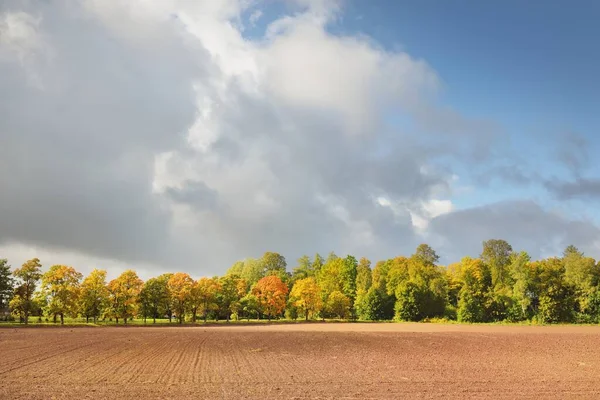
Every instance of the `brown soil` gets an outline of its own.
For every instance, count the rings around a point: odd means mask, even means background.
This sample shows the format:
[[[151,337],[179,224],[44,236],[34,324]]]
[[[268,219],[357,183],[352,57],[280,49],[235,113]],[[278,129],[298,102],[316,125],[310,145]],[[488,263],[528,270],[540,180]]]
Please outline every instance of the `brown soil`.
[[[167,328],[157,329],[140,327],[108,328],[0,329],[0,399],[25,398],[29,399],[132,398],[147,399],[180,398],[240,399],[255,398],[390,398],[536,398],[600,398],[600,327],[523,327],[416,324],[303,324],[291,325]]]

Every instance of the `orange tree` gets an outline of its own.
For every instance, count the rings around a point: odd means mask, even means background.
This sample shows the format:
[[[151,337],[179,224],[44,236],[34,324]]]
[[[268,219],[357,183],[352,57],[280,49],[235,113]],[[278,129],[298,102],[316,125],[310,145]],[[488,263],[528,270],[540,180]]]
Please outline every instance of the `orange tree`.
[[[183,323],[185,312],[190,303],[193,285],[194,285],[194,281],[189,274],[180,272],[172,275],[167,284],[168,289],[172,300],[173,307],[179,319],[179,324]]]
[[[286,303],[286,298],[289,290],[286,284],[277,276],[272,275],[260,279],[253,288],[252,293],[257,297],[260,308],[263,313],[266,314],[269,320],[273,317],[281,314],[285,307]]]

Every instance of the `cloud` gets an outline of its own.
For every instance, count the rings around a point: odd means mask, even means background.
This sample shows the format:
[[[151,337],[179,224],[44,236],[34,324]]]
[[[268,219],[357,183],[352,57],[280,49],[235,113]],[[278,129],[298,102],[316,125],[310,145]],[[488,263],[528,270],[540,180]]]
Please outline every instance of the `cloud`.
[[[434,244],[445,257],[446,261],[455,261],[465,255],[477,256],[481,251],[483,241],[490,239],[503,239],[509,242],[516,251],[527,250],[533,258],[559,255],[568,244],[575,244],[585,251],[589,251],[593,254],[598,252],[597,238],[600,232],[596,226],[587,221],[572,220],[560,214],[545,210],[533,201],[507,201],[457,211],[434,218],[429,225]]]
[[[546,188],[560,200],[583,199],[594,200],[600,198],[600,179],[590,178],[592,179],[578,178],[572,181],[568,181],[550,180],[546,182]]]
[[[17,2],[19,9],[0,9],[1,29],[9,30],[8,40],[4,39],[0,45],[0,91],[11,94],[10,101],[0,101],[0,132],[2,136],[0,180],[3,184],[0,205],[0,241],[26,243],[50,248],[74,250],[96,256],[134,261],[169,258],[169,251],[164,247],[169,228],[169,214],[160,198],[151,193],[155,153],[181,146],[185,141],[185,133],[195,116],[195,104],[191,84],[207,75],[202,67],[207,55],[197,48],[189,48],[182,39],[180,29],[167,20],[138,18],[139,25],[147,28],[132,35],[126,20],[111,20],[113,24],[106,24],[106,16],[86,2],[79,4],[61,1],[52,3]],[[36,85],[31,84],[31,73],[36,77]],[[121,15],[116,8],[112,15]]]
[[[147,274],[184,269],[196,276],[221,273],[236,259],[259,256],[266,250],[282,252],[291,262],[302,254],[334,250],[378,259],[411,253],[419,242],[432,237],[452,250],[469,248],[475,236],[457,236],[453,228],[472,225],[472,231],[487,235],[467,211],[454,211],[455,172],[450,165],[472,166],[488,162],[502,136],[496,122],[469,117],[437,102],[442,81],[433,67],[407,53],[387,50],[365,35],[335,35],[327,28],[342,11],[343,2],[295,0],[292,12],[275,20],[260,19],[267,25],[264,37],[252,40],[244,37],[241,16],[256,4],[245,1],[86,1],[75,3],[64,1],[48,3],[22,1],[0,6],[0,91],[11,94],[10,101],[0,101],[0,181],[4,183],[0,195],[0,251],[20,257],[37,252],[52,261],[60,257],[84,271],[97,264],[141,266]],[[570,225],[569,221],[530,205],[524,208],[539,218],[542,227],[569,228],[573,238],[594,232],[586,225]],[[492,206],[497,224],[516,219],[512,207]]]

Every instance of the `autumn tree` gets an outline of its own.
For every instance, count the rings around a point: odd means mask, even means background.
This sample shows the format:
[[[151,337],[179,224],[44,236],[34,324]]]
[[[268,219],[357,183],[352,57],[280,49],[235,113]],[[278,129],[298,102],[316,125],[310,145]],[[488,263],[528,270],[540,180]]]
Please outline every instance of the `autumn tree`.
[[[42,276],[41,269],[41,264],[39,258],[34,258],[23,264],[21,268],[16,269],[13,273],[17,281],[17,286],[14,297],[10,304],[11,308],[17,310],[22,317],[25,324],[28,324],[29,317],[31,312],[35,306],[33,296],[39,282]]]
[[[309,317],[321,311],[322,306],[323,306],[319,288],[314,277],[309,277],[296,281],[290,293],[290,299],[297,308],[303,310],[305,318],[308,322]]]
[[[170,299],[168,287],[168,282],[172,274],[165,274],[155,278],[152,278],[145,282],[139,296],[140,302],[144,312],[144,319],[147,316],[152,317],[154,325],[156,322],[156,318],[167,313],[169,307]]]
[[[7,259],[0,259],[0,311],[4,311],[9,305],[9,303],[14,293],[14,281],[12,277],[11,267],[8,263]]]
[[[136,272],[132,270],[126,270],[117,278],[109,282],[108,286],[109,296],[109,310],[116,319],[116,324],[120,318],[124,319],[124,324],[127,324],[128,319],[132,318],[136,314],[137,302],[139,294],[143,286],[143,281],[138,277]]]
[[[93,322],[96,323],[98,318],[101,316],[104,310],[108,305],[109,294],[106,281],[107,272],[104,270],[94,269],[83,281],[81,285],[80,300],[80,308],[81,312],[86,318],[86,322],[89,322],[89,318],[93,318]]]
[[[217,294],[220,290],[220,286],[218,280],[211,278],[204,277],[193,283],[191,295],[191,300],[192,320],[195,322],[198,311],[201,313],[205,322],[207,321],[208,311],[218,308],[217,301]]]
[[[189,305],[191,297],[191,293],[194,281],[189,274],[180,272],[174,274],[169,280],[167,284],[173,308],[177,315],[180,324],[184,322],[185,313]]]
[[[62,265],[53,265],[42,277],[41,293],[47,304],[47,313],[53,316],[54,323],[56,320],[56,315],[60,316],[61,325],[64,324],[64,314],[76,315],[78,310],[78,303],[80,292],[80,282],[82,278],[82,274],[76,271],[73,267]]]
[[[281,314],[285,308],[288,291],[288,287],[279,277],[272,275],[263,278],[257,282],[252,291],[252,294],[256,296],[262,312],[270,319]]]
[[[329,315],[339,318],[347,318],[350,314],[351,301],[345,294],[339,291],[334,291],[328,296],[327,301],[325,305],[326,310]]]

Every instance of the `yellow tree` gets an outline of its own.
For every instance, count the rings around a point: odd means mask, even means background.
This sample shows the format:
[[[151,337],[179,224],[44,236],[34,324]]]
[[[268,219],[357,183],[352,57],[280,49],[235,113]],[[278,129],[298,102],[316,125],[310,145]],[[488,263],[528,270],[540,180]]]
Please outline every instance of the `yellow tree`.
[[[115,318],[117,323],[119,318],[123,318],[125,324],[127,324],[127,320],[135,315],[136,311],[137,301],[138,296],[143,286],[143,282],[137,275],[135,271],[131,270],[126,270],[117,278],[109,282],[108,287],[109,295],[110,311]]]
[[[290,296],[292,299],[294,306],[304,310],[305,319],[309,320],[309,315],[313,315],[321,310],[323,305],[320,293],[320,289],[313,276],[308,278],[297,280],[291,291]]]
[[[167,284],[174,310],[179,318],[179,324],[183,323],[185,312],[190,303],[192,288],[194,284],[194,281],[188,273],[175,273],[169,280]]]
[[[13,274],[17,280],[18,285],[15,291],[15,296],[9,305],[23,320],[27,325],[29,316],[35,304],[34,305],[33,295],[36,289],[37,284],[42,276],[40,260],[38,258],[34,258],[23,264],[21,268],[15,270]]]
[[[278,276],[270,275],[259,280],[251,292],[257,297],[261,309],[264,314],[266,314],[269,320],[273,317],[281,314],[285,307],[286,303],[286,299],[288,292],[288,287]]]
[[[95,324],[108,303],[108,290],[106,286],[106,276],[107,274],[105,270],[94,269],[83,281],[81,286],[80,305],[80,309],[82,313],[86,318],[86,322],[89,322],[89,318],[92,317]]]
[[[330,314],[339,318],[347,318],[350,312],[351,301],[346,295],[339,291],[335,291],[331,293],[327,299],[326,307],[326,311]]]
[[[80,293],[80,281],[83,276],[72,267],[61,265],[53,265],[42,277],[42,296],[46,301],[48,314],[53,316],[54,323],[56,320],[56,316],[60,315],[61,324],[64,324],[64,314],[77,315],[77,310],[78,300]]]
[[[216,299],[217,294],[220,289],[219,283],[216,279],[204,277],[194,282],[191,293],[191,302],[192,318],[195,323],[197,314],[199,311],[203,316],[204,322],[206,322],[208,313],[211,310],[217,308]]]

